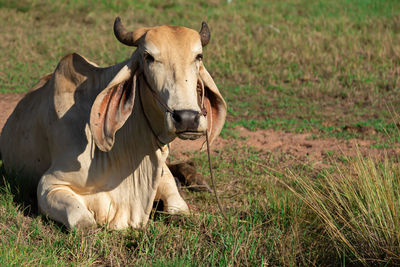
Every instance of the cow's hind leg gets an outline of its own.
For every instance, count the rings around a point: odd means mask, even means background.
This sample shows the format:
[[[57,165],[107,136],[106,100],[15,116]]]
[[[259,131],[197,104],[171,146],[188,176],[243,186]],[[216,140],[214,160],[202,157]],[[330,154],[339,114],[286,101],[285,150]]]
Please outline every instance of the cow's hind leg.
[[[50,218],[63,224],[70,229],[75,227],[80,228],[87,228],[96,225],[96,222],[92,213],[87,208],[82,198],[73,191],[65,182],[59,181],[56,177],[51,174],[45,174],[40,180],[37,190],[38,202],[39,210]]]
[[[167,166],[165,165],[163,169],[163,174],[157,191],[156,200],[161,199],[163,202],[165,211],[171,214],[184,214],[189,212],[189,209],[186,203],[180,195],[174,178]]]
[[[186,186],[189,190],[194,191],[203,191],[212,192],[204,177],[196,171],[196,167],[193,161],[187,161],[178,163],[170,164],[166,164],[175,178],[176,177],[181,185]]]

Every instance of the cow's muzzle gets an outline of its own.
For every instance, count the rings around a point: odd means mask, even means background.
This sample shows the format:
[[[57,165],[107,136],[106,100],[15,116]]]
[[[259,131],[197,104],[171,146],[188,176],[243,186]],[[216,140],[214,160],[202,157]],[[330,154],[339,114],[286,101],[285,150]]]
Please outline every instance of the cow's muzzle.
[[[202,116],[202,113],[192,110],[174,110],[172,114],[173,121],[176,129],[176,133],[179,138],[184,139],[189,139],[193,140],[196,139],[205,134],[204,132],[200,131],[198,131],[200,116]]]

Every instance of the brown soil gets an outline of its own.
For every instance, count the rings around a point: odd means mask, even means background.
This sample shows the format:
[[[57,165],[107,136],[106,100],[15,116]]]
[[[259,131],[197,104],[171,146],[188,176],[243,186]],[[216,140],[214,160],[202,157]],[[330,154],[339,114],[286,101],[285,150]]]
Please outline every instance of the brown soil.
[[[302,134],[290,133],[272,130],[260,130],[252,132],[242,127],[238,127],[237,129],[244,140],[229,140],[217,138],[212,146],[212,150],[221,149],[234,143],[237,145],[248,145],[254,147],[260,151],[277,152],[288,154],[300,159],[307,159],[315,161],[320,161],[329,154],[336,153],[340,153],[340,155],[353,156],[357,155],[357,148],[364,155],[368,155],[374,157],[382,157],[384,153],[391,154],[400,154],[400,148],[384,150],[371,148],[374,141],[368,140],[352,139],[347,141],[333,138],[317,139],[312,139],[312,135],[309,133]],[[172,155],[179,160],[184,160],[190,157],[190,153],[201,149],[204,139],[200,139],[195,141],[186,141],[177,139],[171,145]],[[25,95],[23,94],[0,94],[0,132],[7,119],[20,99]]]

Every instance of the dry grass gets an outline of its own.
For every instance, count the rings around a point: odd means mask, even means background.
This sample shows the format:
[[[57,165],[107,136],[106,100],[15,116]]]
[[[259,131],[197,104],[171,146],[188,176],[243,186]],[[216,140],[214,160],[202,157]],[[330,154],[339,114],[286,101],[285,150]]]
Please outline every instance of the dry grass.
[[[371,159],[366,159],[359,156],[356,160],[352,160],[349,168],[338,166],[333,174],[327,173],[318,181],[306,177],[291,175],[296,187],[288,186],[289,189],[317,214],[339,253],[348,253],[353,255],[361,262],[365,264],[376,264],[386,262],[397,266],[400,262],[400,163],[386,159],[381,162],[375,162]]]

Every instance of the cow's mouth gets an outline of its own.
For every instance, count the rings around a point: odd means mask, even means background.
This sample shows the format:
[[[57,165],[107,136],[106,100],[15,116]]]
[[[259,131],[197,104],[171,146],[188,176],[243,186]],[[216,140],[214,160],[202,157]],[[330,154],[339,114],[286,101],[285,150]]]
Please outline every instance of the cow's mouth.
[[[181,132],[176,132],[177,136],[181,139],[186,140],[195,140],[204,135],[205,135],[205,132],[193,131],[185,131]]]

